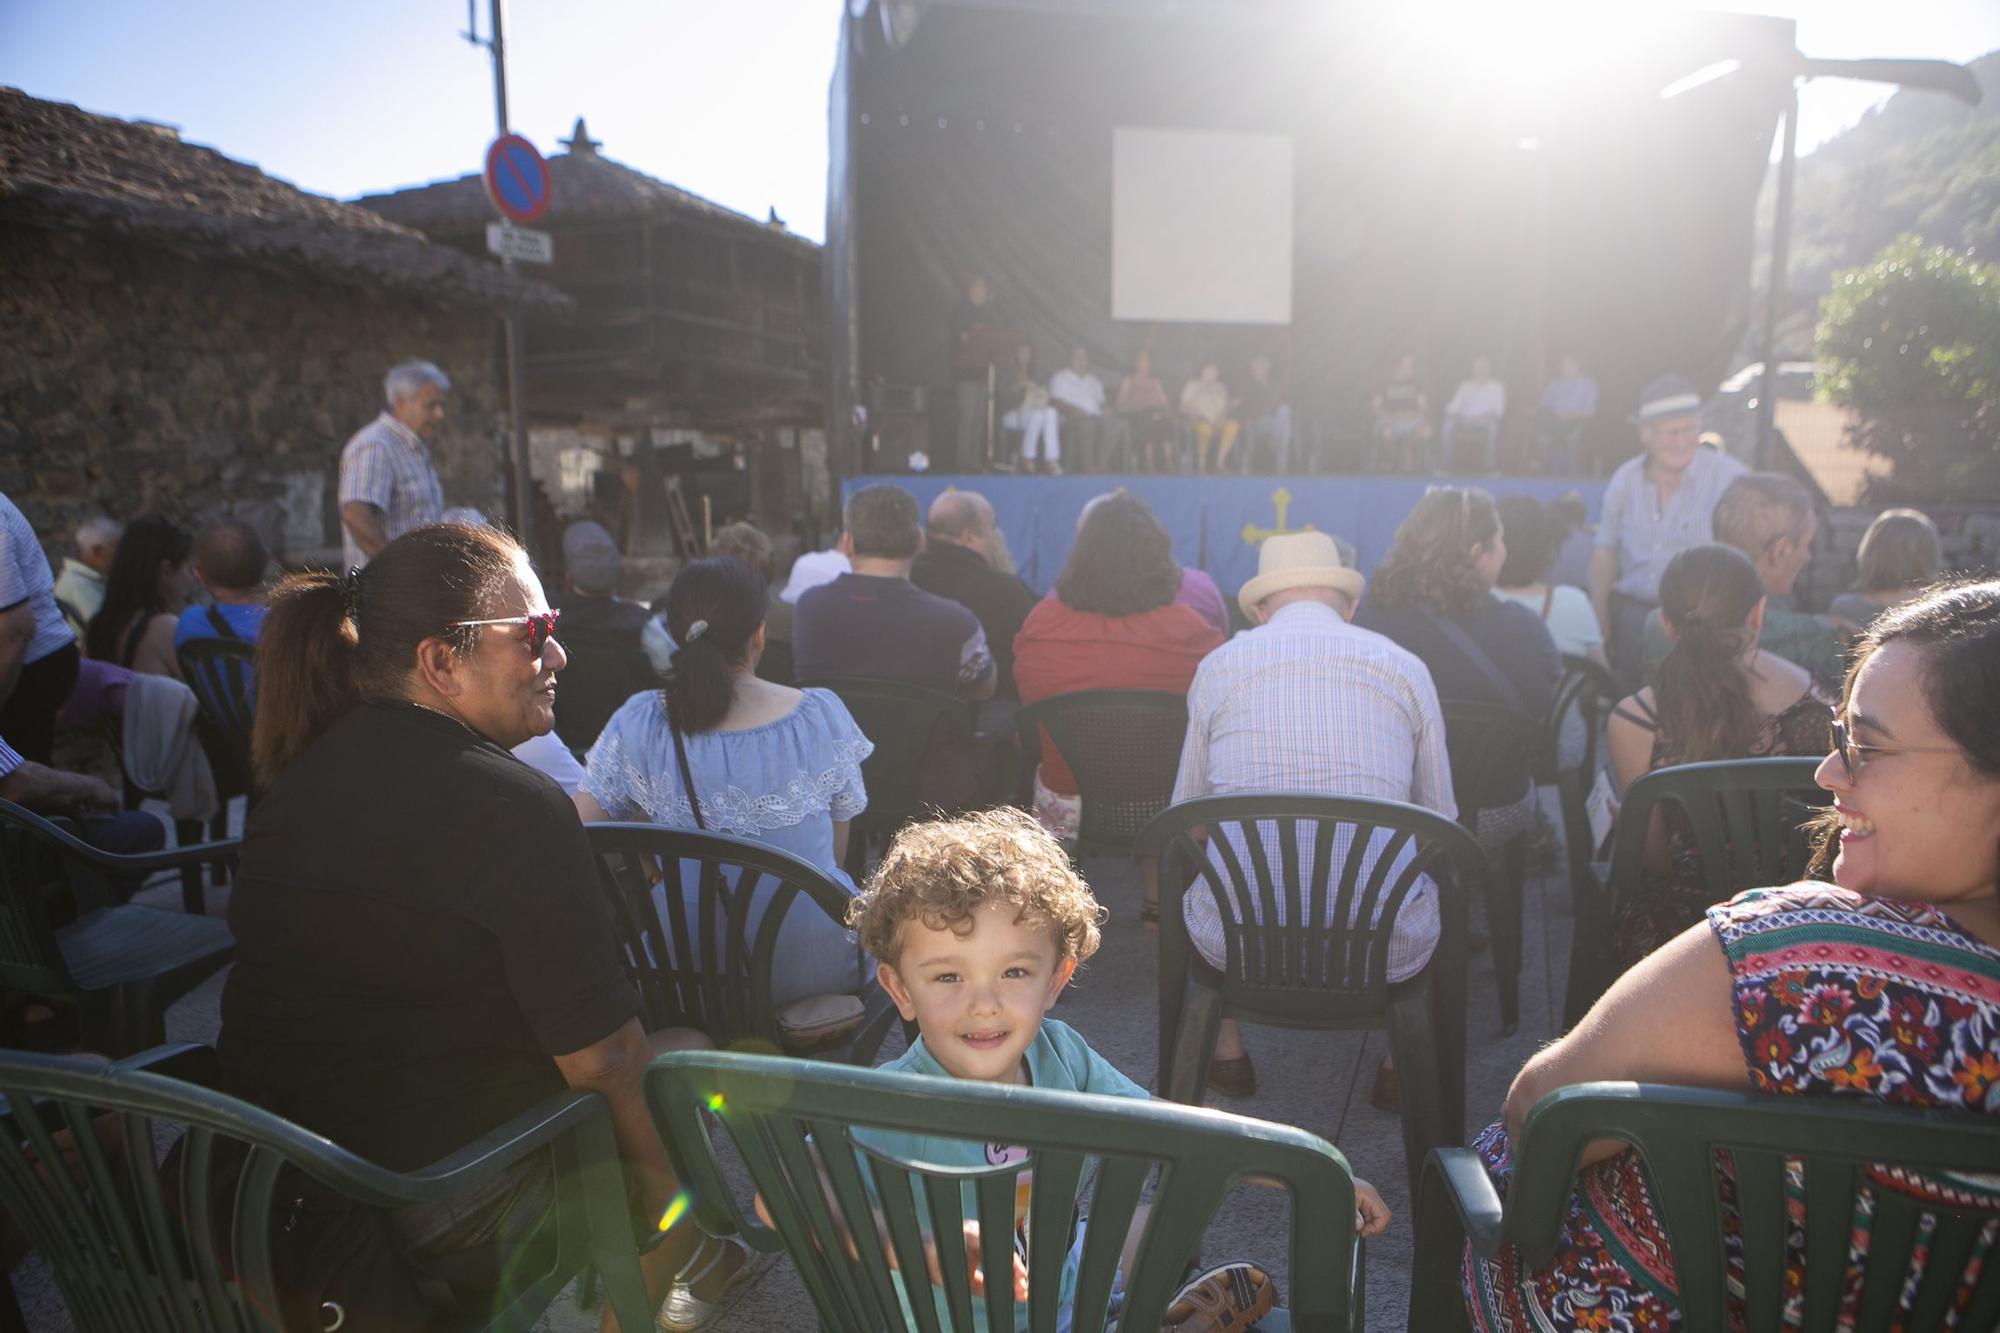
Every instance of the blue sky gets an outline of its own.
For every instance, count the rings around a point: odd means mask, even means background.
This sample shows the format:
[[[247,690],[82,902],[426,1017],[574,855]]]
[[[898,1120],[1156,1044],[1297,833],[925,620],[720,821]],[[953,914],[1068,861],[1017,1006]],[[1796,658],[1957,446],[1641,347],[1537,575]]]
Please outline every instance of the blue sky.
[[[0,0],[0,82],[95,111],[174,124],[188,140],[209,145],[311,190],[342,198],[476,171],[495,126],[489,60],[457,36],[467,23],[464,0]],[[826,100],[842,0],[513,0],[508,9],[512,124],[550,153],[581,113],[609,156],[759,218],[772,206],[798,232],[818,239],[823,232]],[[1966,59],[2000,47],[2000,4],[1990,0],[1927,0],[1898,6],[1879,0],[1776,0],[1762,4],[1707,4],[1797,17],[1802,50],[1827,57],[1891,55]],[[1809,83],[1802,97],[1802,149],[1853,122],[1884,94],[1861,84]]]

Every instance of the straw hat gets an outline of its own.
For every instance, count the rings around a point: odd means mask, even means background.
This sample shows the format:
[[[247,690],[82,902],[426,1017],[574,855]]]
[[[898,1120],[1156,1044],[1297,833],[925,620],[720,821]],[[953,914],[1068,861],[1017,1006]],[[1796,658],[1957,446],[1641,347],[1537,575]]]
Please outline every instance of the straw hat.
[[[1236,598],[1245,615],[1254,618],[1254,606],[1275,593],[1301,587],[1326,587],[1359,601],[1366,582],[1361,574],[1344,564],[1333,537],[1314,530],[1268,537],[1259,550],[1259,573],[1241,586]]]

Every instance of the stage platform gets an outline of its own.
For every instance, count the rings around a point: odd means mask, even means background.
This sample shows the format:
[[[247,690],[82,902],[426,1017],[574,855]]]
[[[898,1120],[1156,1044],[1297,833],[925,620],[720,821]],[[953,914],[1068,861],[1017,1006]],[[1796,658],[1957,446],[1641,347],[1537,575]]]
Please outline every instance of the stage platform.
[[[1478,486],[1498,496],[1525,493],[1546,501],[1575,489],[1596,516],[1604,481],[1542,477],[1490,478],[1351,476],[1059,476],[887,474],[854,477],[842,482],[842,497],[859,486],[888,481],[912,492],[923,511],[945,489],[975,490],[991,501],[1020,576],[1038,592],[1045,592],[1064,566],[1082,507],[1094,496],[1122,487],[1146,500],[1172,535],[1175,556],[1183,565],[1205,569],[1229,595],[1256,572],[1258,542],[1271,533],[1315,529],[1340,536],[1356,547],[1358,567],[1367,573],[1388,551],[1396,526],[1432,485]]]

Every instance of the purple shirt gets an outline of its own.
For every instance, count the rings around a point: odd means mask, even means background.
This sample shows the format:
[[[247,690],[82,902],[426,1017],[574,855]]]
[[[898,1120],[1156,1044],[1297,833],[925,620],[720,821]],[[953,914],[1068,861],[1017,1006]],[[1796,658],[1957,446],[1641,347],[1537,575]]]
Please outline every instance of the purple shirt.
[[[1186,605],[1195,611],[1207,622],[1226,635],[1229,631],[1230,625],[1225,602],[1213,578],[1201,570],[1183,567],[1179,587],[1174,598],[1175,603]]]

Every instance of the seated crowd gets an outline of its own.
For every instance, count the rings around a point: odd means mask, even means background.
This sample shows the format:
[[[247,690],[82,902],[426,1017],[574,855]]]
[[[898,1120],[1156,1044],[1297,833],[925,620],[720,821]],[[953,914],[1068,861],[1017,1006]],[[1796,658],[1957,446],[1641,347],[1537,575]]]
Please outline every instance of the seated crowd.
[[[853,489],[834,558],[802,557],[775,596],[770,539],[741,524],[679,570],[653,610],[617,599],[620,557],[608,531],[579,523],[563,538],[564,588],[550,598],[526,550],[493,527],[443,521],[395,535],[347,573],[289,573],[266,593],[267,552],[252,528],[226,520],[190,534],[160,516],[84,523],[59,588],[21,513],[1,496],[0,798],[49,811],[109,810],[109,788],[51,767],[52,720],[90,667],[177,678],[177,648],[200,636],[256,643],[254,789],[229,911],[236,961],[222,994],[223,1086],[391,1170],[421,1169],[566,1086],[603,1095],[638,1215],[659,1218],[680,1187],[640,1091],[652,1055],[717,1039],[687,1026],[649,1030],[587,829],[605,820],[725,834],[790,852],[851,895],[845,922],[794,906],[776,929],[773,1004],[880,989],[914,1034],[888,1068],[930,1076],[1145,1098],[1149,1094],[1049,1011],[1098,946],[1104,911],[1069,853],[1090,797],[1045,732],[1033,772],[1010,770],[1016,707],[1088,689],[1138,689],[1185,696],[1188,720],[1170,800],[1291,793],[1399,802],[1460,821],[1493,849],[1535,824],[1541,807],[1531,771],[1455,787],[1445,721],[1452,703],[1495,705],[1548,725],[1565,655],[1612,665],[1627,681],[1605,730],[1613,792],[1664,766],[1782,754],[1822,756],[1814,879],[1713,900],[1681,819],[1657,813],[1643,833],[1645,878],[1613,926],[1620,975],[1579,1024],[1527,1062],[1475,1146],[1504,1190],[1527,1111],[1555,1088],[1608,1079],[2000,1111],[2000,582],[1942,582],[1936,529],[1911,510],[1884,514],[1863,544],[1861,586],[1820,619],[1785,605],[1815,536],[1797,485],[1699,451],[1683,383],[1652,385],[1639,414],[1645,451],[1619,471],[1594,534],[1535,501],[1440,486],[1418,501],[1368,578],[1329,533],[1270,536],[1235,601],[1249,628],[1233,635],[1214,581],[1175,562],[1170,535],[1141,499],[1115,491],[1086,506],[1062,572],[1040,600],[1013,573],[989,502],[949,491],[927,513],[893,484]],[[1676,1317],[1672,1254],[1641,1157],[1609,1141],[1587,1154],[1553,1262],[1465,1254],[1467,1317],[1480,1329],[1666,1327]],[[923,688],[965,710],[966,736],[924,754],[924,791],[944,814],[902,827],[864,878],[847,869],[875,748],[838,692],[855,677]],[[469,1198],[400,1209],[388,1221],[416,1265],[520,1246],[555,1203],[550,1162],[537,1155]],[[662,1330],[699,1328],[753,1268],[743,1244],[671,1226],[642,1259]],[[1265,363],[1240,403],[1208,365],[1180,394],[1200,469],[1293,444]],[[1118,411],[1139,448],[1171,447],[1164,392],[1085,389],[1082,350],[1041,400],[1022,396],[1019,421],[1045,463],[1074,415]],[[1167,1326],[1236,1331],[1273,1308],[1276,1284],[1248,1257],[1192,1270]],[[1227,968],[1226,916],[1264,910],[1190,890],[1173,922],[1159,923],[1159,866],[1142,862],[1143,919],[1180,933],[1208,969]],[[1441,445],[1490,469],[1505,398],[1480,363],[1446,411]],[[1426,969],[1443,932],[1440,885],[1427,872],[1392,913],[1388,983]],[[1375,399],[1380,448],[1411,463],[1430,447],[1431,425],[1406,357]],[[1221,1021],[1208,1086],[1235,1099],[1258,1088],[1242,1031]],[[968,1166],[1003,1164],[1008,1148],[911,1135],[873,1150]],[[1381,833],[1306,849],[1307,857],[1409,858]],[[1553,383],[1543,405],[1555,427],[1589,419],[1595,394]],[[1210,858],[1269,857],[1251,831],[1209,843]],[[1379,1234],[1389,1210],[1356,1180],[1357,1228]],[[571,672],[594,653],[596,681],[570,703]],[[1339,911],[1331,898],[1280,904],[1281,915]],[[775,900],[760,889],[743,927],[756,934]],[[663,914],[672,878],[649,886]]]

